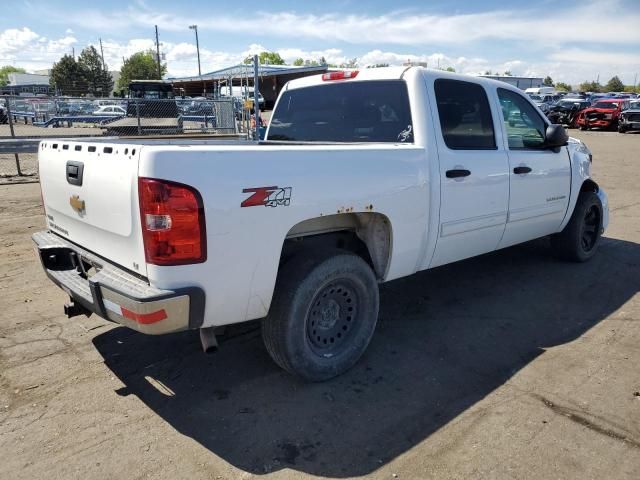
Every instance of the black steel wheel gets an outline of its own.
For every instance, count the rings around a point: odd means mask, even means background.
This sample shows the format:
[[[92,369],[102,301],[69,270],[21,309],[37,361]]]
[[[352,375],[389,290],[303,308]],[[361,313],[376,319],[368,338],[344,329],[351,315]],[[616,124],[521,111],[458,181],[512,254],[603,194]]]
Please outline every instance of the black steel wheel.
[[[601,218],[600,208],[595,204],[591,204],[585,213],[584,218],[581,224],[581,235],[580,237],[581,247],[585,252],[589,252],[594,249],[598,242],[600,236],[601,222]]]
[[[276,289],[269,314],[262,322],[262,334],[265,345],[273,360],[285,370],[308,381],[323,381],[341,374],[353,366],[365,351],[373,334],[377,320],[379,300],[377,280],[371,266],[360,257],[349,252],[337,250],[316,256],[304,253],[285,264],[279,273]]]
[[[350,340],[359,320],[359,304],[360,300],[357,293],[357,288],[348,281],[343,280],[327,284],[316,296],[312,302],[306,321],[307,336],[312,347],[318,354],[332,356],[338,354]]]
[[[595,192],[587,191],[580,193],[570,221],[561,232],[556,234],[551,237],[552,248],[558,257],[565,260],[580,262],[585,262],[594,256],[600,243],[603,223],[602,212],[602,205],[598,196]]]

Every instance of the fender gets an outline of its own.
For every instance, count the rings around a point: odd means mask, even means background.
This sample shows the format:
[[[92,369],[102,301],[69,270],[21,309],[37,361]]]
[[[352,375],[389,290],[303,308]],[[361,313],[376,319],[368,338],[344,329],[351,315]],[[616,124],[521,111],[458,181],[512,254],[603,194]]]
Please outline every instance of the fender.
[[[560,226],[559,231],[563,230],[570,220],[576,205],[580,192],[586,189],[595,191],[600,198],[603,205],[603,228],[606,228],[608,224],[608,215],[606,215],[608,208],[607,197],[596,182],[591,178],[592,153],[583,141],[570,137],[567,147],[570,160],[571,170],[571,181],[569,202],[567,211],[563,220]]]

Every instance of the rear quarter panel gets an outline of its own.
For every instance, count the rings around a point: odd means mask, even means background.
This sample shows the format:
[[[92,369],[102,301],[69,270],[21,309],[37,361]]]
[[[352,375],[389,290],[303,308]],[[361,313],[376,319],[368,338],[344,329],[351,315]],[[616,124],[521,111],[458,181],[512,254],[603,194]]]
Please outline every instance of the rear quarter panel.
[[[207,261],[202,264],[174,267],[147,266],[148,276],[152,286],[169,289],[187,286],[200,286],[206,291],[205,326],[233,323],[262,317],[267,315],[273,293],[282,246],[288,232],[297,223],[312,218],[346,212],[376,212],[384,214],[390,220],[392,231],[392,255],[386,280],[415,272],[424,252],[425,232],[429,216],[429,174],[423,146],[396,144],[370,144],[366,145],[298,145],[144,146],[140,155],[139,176],[171,180],[193,186],[201,193],[205,206],[207,237]],[[243,189],[272,186],[292,188],[290,205],[241,207],[241,203],[250,196]]]

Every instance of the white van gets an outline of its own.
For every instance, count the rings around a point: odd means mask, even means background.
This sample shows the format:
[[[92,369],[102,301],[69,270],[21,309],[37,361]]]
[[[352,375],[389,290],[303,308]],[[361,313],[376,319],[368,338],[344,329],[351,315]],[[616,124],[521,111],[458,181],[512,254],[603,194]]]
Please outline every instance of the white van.
[[[549,86],[545,86],[543,87],[537,87],[527,88],[525,91],[526,94],[531,95],[554,95],[557,93],[555,89],[555,87]]]

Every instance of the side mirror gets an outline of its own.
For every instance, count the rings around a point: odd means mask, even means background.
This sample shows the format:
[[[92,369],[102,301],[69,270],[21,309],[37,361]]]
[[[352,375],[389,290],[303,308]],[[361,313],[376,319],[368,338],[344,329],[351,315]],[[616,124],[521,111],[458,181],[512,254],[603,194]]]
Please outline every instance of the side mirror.
[[[563,126],[558,124],[552,124],[547,127],[545,135],[545,146],[549,148],[556,148],[568,145],[569,138]]]

